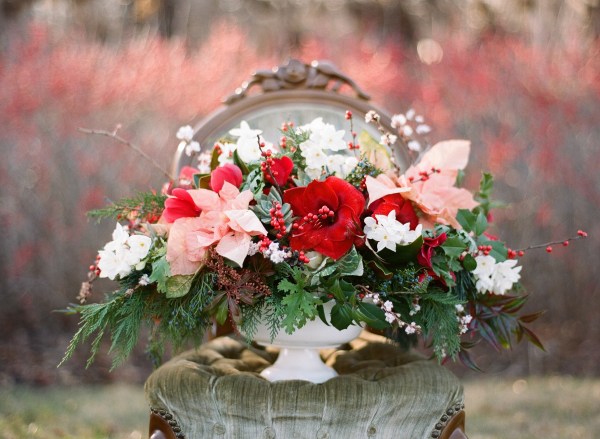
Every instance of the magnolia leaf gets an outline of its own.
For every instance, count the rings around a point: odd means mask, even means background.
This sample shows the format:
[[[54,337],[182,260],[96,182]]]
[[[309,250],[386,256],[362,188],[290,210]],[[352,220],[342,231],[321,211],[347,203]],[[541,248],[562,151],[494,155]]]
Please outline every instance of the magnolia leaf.
[[[331,323],[336,329],[341,330],[346,329],[353,321],[353,317],[352,308],[348,303],[340,304],[336,303],[333,307],[331,313]]]
[[[192,282],[194,275],[176,275],[168,278],[166,284],[166,298],[176,298],[185,296],[189,291],[191,287]]]
[[[194,174],[193,178],[195,187],[199,189],[209,189],[210,187],[210,174]]]
[[[357,307],[354,311],[354,315],[356,320],[365,322],[369,326],[375,329],[384,329],[389,327],[390,325],[385,319],[385,314],[383,310],[376,305],[371,303],[359,302]]]

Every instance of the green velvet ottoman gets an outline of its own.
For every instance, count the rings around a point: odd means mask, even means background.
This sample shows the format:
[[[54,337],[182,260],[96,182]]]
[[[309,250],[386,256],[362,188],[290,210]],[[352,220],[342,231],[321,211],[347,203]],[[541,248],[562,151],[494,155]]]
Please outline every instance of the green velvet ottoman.
[[[249,347],[242,341],[227,337],[218,338],[172,359],[152,373],[145,384],[146,396],[151,408],[151,438],[177,438],[198,439],[205,438],[268,439],[308,438],[315,439],[395,438],[464,438],[463,390],[461,384],[453,374],[433,361],[400,350],[379,337],[364,333],[347,350],[323,351],[324,358],[340,375],[320,385],[303,381],[268,382],[257,374],[275,360],[276,352]]]

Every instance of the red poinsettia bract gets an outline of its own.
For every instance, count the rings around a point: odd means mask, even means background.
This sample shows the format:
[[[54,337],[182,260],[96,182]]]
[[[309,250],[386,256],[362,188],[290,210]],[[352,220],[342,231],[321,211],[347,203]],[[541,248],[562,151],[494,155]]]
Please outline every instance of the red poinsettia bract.
[[[334,259],[338,259],[348,252],[354,243],[363,234],[360,225],[360,216],[365,207],[365,199],[360,191],[347,182],[337,177],[332,176],[323,181],[313,181],[305,187],[298,187],[289,189],[284,192],[284,202],[289,203],[295,216],[300,218],[294,223],[290,243],[291,248],[295,250],[314,250]]]

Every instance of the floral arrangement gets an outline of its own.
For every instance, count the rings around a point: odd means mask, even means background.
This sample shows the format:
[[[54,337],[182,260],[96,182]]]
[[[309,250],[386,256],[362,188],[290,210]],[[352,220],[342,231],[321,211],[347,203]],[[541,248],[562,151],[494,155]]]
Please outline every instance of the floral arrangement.
[[[167,340],[179,348],[189,339],[199,342],[208,327],[228,320],[251,340],[259,319],[267,320],[273,337],[281,330],[291,333],[316,317],[340,330],[356,324],[365,325],[407,345],[423,338],[439,360],[458,359],[470,367],[475,367],[466,350],[482,338],[498,349],[510,347],[512,335],[518,340],[524,337],[541,347],[539,339],[526,326],[542,313],[520,314],[527,299],[519,283],[521,267],[517,263],[524,250],[515,250],[486,232],[490,221],[492,176],[485,173],[475,194],[460,186],[469,155],[469,141],[449,139],[429,147],[426,138],[431,128],[413,110],[391,118],[395,134],[385,130],[377,113],[369,111],[364,120],[377,126],[382,139],[354,131],[352,113],[346,112],[348,132],[318,118],[306,125],[282,124],[280,141],[271,144],[245,122],[208,150],[193,140],[194,130],[184,126],[176,133],[185,154],[197,157],[197,167],[183,167],[179,178],[166,184],[160,193],[143,193],[91,213],[92,218],[111,217],[118,220],[110,241],[100,250],[78,297],[81,303],[71,305],[67,311],[80,314],[81,322],[63,361],[72,356],[75,348],[94,334],[89,362],[93,361],[105,332],[110,332],[116,367],[134,348],[144,323],[150,328],[149,353],[159,363]],[[119,288],[99,303],[87,303],[95,278],[117,280]],[[404,148],[414,164],[402,170],[393,158],[394,148]],[[324,313],[323,304],[333,302],[330,316]],[[571,240],[586,236],[582,231]]]

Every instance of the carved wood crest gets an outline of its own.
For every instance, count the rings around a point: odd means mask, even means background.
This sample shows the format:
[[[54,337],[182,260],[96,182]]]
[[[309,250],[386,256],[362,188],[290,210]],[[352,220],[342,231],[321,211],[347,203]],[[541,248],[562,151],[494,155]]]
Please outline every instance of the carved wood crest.
[[[276,67],[271,70],[260,70],[254,73],[249,81],[244,82],[234,93],[225,99],[225,104],[231,104],[247,96],[250,89],[255,86],[260,86],[263,93],[275,91],[295,89],[312,89],[325,90],[332,84],[330,91],[337,92],[344,85],[349,86],[359,99],[370,100],[369,95],[362,91],[352,79],[342,73],[331,63],[324,61],[314,61],[309,65],[298,60],[290,59],[287,64]]]

